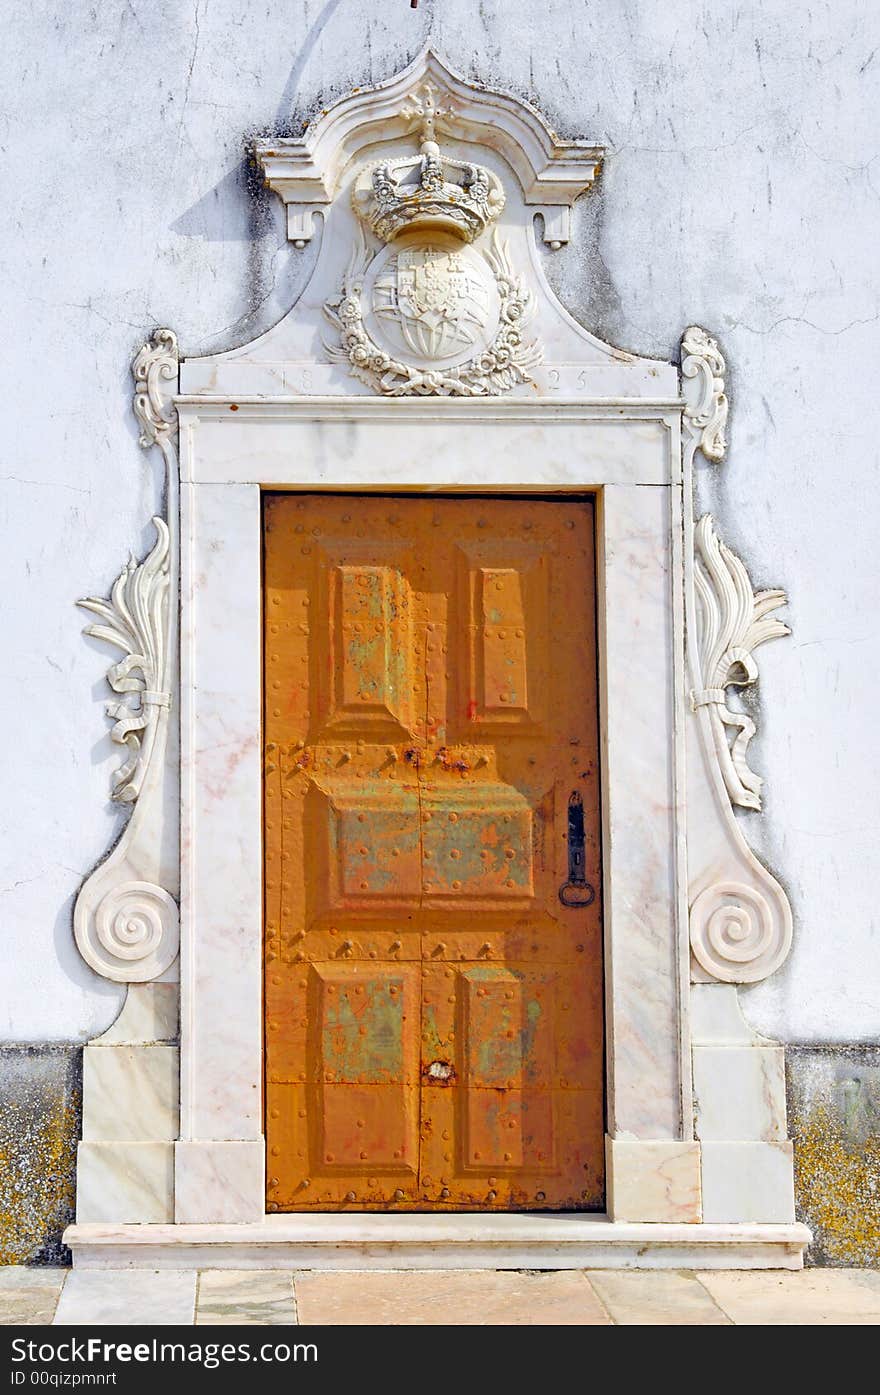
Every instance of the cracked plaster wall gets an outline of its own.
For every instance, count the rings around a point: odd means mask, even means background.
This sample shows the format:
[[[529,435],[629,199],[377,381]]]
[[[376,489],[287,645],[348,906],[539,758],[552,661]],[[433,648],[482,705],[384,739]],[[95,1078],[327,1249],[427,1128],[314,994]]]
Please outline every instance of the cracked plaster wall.
[[[281,205],[261,188],[245,153],[253,133],[293,133],[335,96],[393,74],[431,37],[459,71],[533,99],[560,132],[606,143],[609,156],[594,195],[579,205],[571,245],[548,260],[552,283],[578,318],[618,346],[671,358],[683,327],[696,321],[719,336],[730,365],[731,447],[724,467],[701,470],[699,493],[760,584],[787,587],[794,638],[763,649],[754,765],[767,777],[765,818],[750,818],[749,835],[790,889],[797,921],[794,954],[776,979],[743,995],[747,1016],[765,1033],[797,1042],[867,1041],[880,1030],[880,971],[873,887],[880,877],[877,807],[880,737],[870,715],[879,672],[875,378],[878,340],[876,111],[880,78],[880,21],[857,0],[723,4],[525,0],[353,0],[271,5],[265,0],[133,0],[101,4],[8,0],[0,136],[8,230],[0,247],[6,314],[2,488],[5,682],[0,693],[7,797],[0,843],[5,982],[0,1040],[82,1042],[108,1025],[121,993],[89,972],[73,948],[69,917],[76,887],[122,826],[106,796],[117,755],[105,732],[105,648],[81,637],[76,596],[106,593],[130,549],[143,555],[157,498],[158,465],[136,447],[128,371],[133,353],[156,323],[175,327],[188,354],[227,347],[256,335],[286,310],[313,261],[285,243]]]

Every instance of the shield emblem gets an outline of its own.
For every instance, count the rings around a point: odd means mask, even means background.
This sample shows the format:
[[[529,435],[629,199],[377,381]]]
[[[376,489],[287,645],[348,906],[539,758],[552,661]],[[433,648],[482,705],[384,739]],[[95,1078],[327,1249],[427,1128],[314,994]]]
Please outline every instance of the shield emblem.
[[[372,295],[372,311],[388,336],[401,343],[403,350],[423,360],[441,361],[470,350],[483,338],[491,304],[491,289],[480,263],[464,252],[428,246],[402,249],[393,255],[375,278]]]

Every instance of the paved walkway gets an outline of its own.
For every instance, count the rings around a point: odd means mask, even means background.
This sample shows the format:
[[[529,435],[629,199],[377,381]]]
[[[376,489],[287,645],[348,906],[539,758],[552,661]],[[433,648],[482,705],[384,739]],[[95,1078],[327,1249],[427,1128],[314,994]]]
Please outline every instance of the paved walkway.
[[[381,1325],[422,1324],[711,1325],[880,1324],[880,1269],[809,1269],[801,1272],[567,1271],[556,1272],[468,1271],[351,1272],[76,1270],[0,1267],[0,1324],[60,1325],[195,1324],[287,1325],[291,1323]]]

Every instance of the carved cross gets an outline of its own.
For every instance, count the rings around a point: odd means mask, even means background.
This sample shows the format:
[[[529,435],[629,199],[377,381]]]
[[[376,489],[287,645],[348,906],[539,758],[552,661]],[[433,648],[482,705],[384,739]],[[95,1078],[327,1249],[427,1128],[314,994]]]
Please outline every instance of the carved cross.
[[[407,121],[418,120],[420,124],[421,142],[436,142],[436,129],[438,124],[442,122],[450,123],[456,119],[456,112],[452,106],[437,106],[435,98],[441,96],[430,83],[426,82],[407,102],[401,109],[400,114]]]

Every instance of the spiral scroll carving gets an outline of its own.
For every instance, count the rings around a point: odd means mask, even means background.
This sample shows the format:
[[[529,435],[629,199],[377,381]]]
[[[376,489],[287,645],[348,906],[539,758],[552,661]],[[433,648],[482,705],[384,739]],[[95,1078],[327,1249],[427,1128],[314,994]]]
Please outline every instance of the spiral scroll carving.
[[[154,979],[170,966],[179,950],[179,914],[176,902],[163,888],[149,882],[131,880],[112,886],[97,905],[93,918],[89,920],[86,936],[78,938],[80,951],[90,966],[103,976],[119,982],[144,982]]]
[[[791,943],[791,919],[787,901],[776,907],[757,889],[736,881],[720,881],[709,886],[696,897],[690,910],[690,936],[694,956],[705,971],[721,981],[742,983],[760,981],[774,971],[786,957]]]

